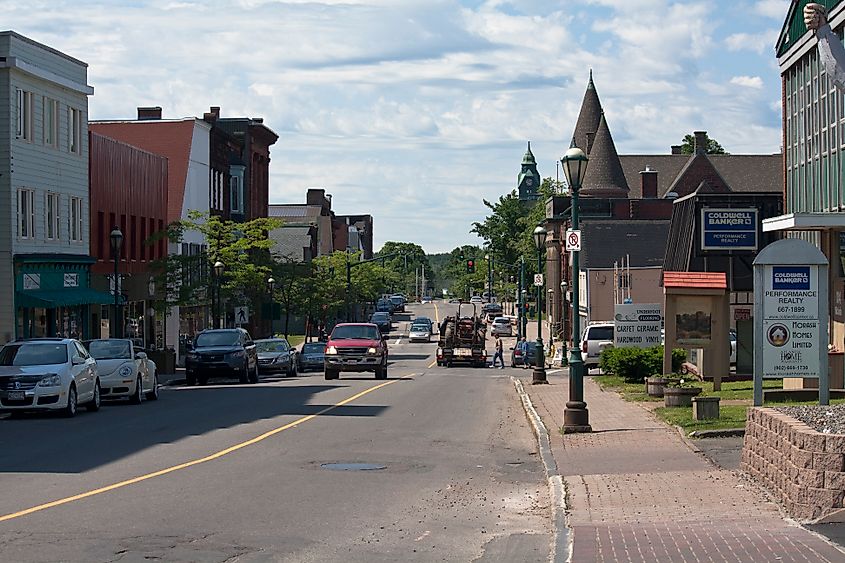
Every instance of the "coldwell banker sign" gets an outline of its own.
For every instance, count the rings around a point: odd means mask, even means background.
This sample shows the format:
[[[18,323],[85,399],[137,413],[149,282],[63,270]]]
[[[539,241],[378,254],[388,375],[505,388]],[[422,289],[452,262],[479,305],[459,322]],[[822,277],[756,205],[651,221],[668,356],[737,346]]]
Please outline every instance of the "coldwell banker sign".
[[[754,363],[754,404],[759,407],[763,400],[762,379],[767,378],[819,378],[819,402],[828,405],[829,391],[827,347],[828,341],[828,260],[817,247],[803,240],[789,238],[777,241],[765,247],[754,261],[755,314]]]
[[[758,216],[758,209],[710,209],[706,208],[701,210],[702,215],[701,222],[701,250],[757,250]]]

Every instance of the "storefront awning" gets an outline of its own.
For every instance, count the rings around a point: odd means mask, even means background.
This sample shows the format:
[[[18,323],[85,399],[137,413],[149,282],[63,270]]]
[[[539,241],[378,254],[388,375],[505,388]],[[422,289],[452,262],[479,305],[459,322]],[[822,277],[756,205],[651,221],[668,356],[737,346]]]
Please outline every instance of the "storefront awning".
[[[15,291],[15,307],[48,308],[89,304],[114,304],[114,298],[112,294],[88,288],[66,288],[62,289]]]
[[[762,220],[762,228],[764,232],[796,230],[814,230],[845,229],[845,213],[792,213]]]

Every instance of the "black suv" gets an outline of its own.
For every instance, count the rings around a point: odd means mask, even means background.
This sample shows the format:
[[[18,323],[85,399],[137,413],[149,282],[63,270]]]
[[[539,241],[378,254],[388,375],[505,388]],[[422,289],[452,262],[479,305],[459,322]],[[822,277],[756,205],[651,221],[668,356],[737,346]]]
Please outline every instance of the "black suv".
[[[205,385],[211,376],[220,376],[237,377],[241,383],[258,383],[258,363],[256,346],[248,332],[240,327],[232,329],[211,329],[200,332],[195,338],[186,356],[186,381],[189,386],[196,384]]]

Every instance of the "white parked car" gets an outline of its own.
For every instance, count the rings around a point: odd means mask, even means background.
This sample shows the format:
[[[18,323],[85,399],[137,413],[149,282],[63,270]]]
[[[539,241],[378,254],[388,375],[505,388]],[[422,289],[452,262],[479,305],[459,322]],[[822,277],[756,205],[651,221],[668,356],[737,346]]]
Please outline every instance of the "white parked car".
[[[0,410],[14,414],[26,411],[60,411],[69,418],[76,414],[79,405],[86,405],[89,411],[97,411],[100,407],[100,384],[97,364],[80,342],[74,339],[56,338],[18,339],[0,348]]]
[[[598,322],[588,325],[585,329],[582,337],[581,346],[583,363],[587,369],[598,366],[601,353],[604,349],[613,347],[614,341],[614,322]]]
[[[499,316],[494,319],[492,323],[491,330],[491,336],[512,336],[512,327],[511,323],[509,319],[505,317]]]
[[[476,304],[480,304],[483,303],[482,297],[477,295],[473,295],[470,299],[470,303]]]
[[[145,396],[148,400],[156,400],[158,396],[158,384],[156,363],[148,359],[147,354],[136,346],[131,339],[97,339],[84,342],[90,354],[96,361],[100,377],[101,393],[104,399],[119,399],[128,398],[132,404],[139,404]]]

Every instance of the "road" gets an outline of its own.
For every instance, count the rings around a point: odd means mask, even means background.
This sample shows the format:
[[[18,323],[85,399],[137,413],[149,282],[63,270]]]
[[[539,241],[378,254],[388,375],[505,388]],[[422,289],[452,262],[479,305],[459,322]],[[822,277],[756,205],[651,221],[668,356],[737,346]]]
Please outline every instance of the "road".
[[[4,561],[348,561],[547,561],[551,536],[548,492],[532,435],[506,370],[432,367],[436,343],[407,343],[407,319],[392,333],[389,380],[376,382],[371,374],[343,374],[340,380],[326,382],[322,373],[308,373],[294,379],[266,377],[256,386],[213,381],[208,387],[168,386],[156,403],[106,405],[99,413],[82,413],[72,420],[43,416],[0,420],[0,550]],[[325,464],[370,464],[369,470],[331,470]],[[434,305],[414,305],[412,312],[436,318]]]

